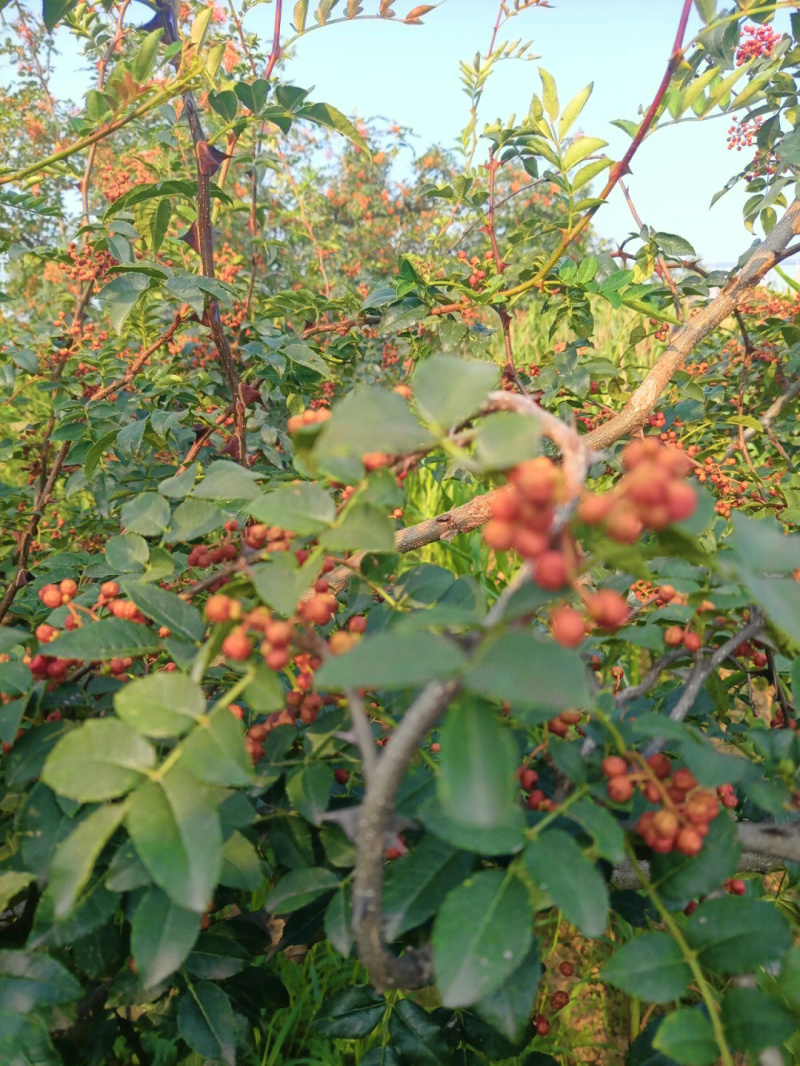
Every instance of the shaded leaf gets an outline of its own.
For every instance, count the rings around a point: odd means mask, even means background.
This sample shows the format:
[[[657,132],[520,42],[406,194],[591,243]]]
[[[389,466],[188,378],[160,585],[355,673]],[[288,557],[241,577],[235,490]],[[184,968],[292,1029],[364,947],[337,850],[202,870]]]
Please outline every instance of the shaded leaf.
[[[65,735],[49,755],[42,770],[42,780],[59,794],[82,803],[100,802],[122,796],[138,785],[144,775],[156,765],[156,752],[152,745],[123,722],[110,718],[88,721]]]
[[[137,905],[131,924],[131,951],[141,982],[146,989],[166,979],[182,965],[189,955],[200,931],[200,915],[195,911],[179,906],[160,889],[154,887],[145,892]]]
[[[467,1006],[490,994],[518,967],[530,948],[533,936],[531,907],[526,890],[518,879],[501,870],[485,870],[469,878],[447,896],[435,920],[432,937],[437,984],[444,1006]]]

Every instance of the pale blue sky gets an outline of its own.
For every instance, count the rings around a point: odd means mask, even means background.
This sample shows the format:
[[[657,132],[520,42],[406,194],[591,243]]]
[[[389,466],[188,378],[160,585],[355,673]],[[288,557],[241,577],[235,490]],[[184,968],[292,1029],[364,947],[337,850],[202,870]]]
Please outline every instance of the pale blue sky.
[[[398,26],[377,21],[328,27],[305,35],[296,45],[295,57],[286,70],[299,85],[316,85],[315,95],[348,112],[386,116],[416,130],[421,148],[436,140],[451,145],[467,119],[468,102],[460,84],[458,62],[487,49],[497,11],[496,0],[445,0],[417,26]],[[681,0],[552,0],[552,7],[526,10],[505,25],[498,40],[531,39],[538,61],[506,61],[494,70],[483,98],[480,123],[527,112],[532,92],[540,92],[539,64],[555,75],[562,107],[577,90],[593,80],[595,89],[580,121],[584,133],[608,139],[611,157],[622,156],[630,140],[609,123],[616,118],[636,119],[639,106],[648,106],[664,73],[682,5]],[[639,214],[647,225],[686,236],[708,263],[734,262],[753,240],[740,221],[744,193],[735,189],[709,210],[710,198],[742,164],[744,155],[726,150],[727,118],[718,118],[672,126],[647,139],[635,157],[628,185]],[[620,192],[597,214],[595,226],[602,235],[620,240],[635,227]],[[268,37],[274,10],[271,4],[257,7],[248,14],[246,27]],[[403,16],[415,0],[395,0],[395,13]],[[701,27],[693,11],[687,40]],[[365,11],[377,7],[377,0],[362,0]]]
[[[304,87],[315,86],[314,99],[327,101],[348,114],[384,117],[415,130],[419,151],[436,142],[452,146],[467,119],[468,103],[460,82],[458,62],[487,49],[497,11],[497,0],[444,0],[417,26],[398,25],[384,20],[355,21],[314,30],[300,38],[282,76]],[[663,75],[683,0],[552,0],[552,7],[526,10],[505,24],[497,40],[529,39],[539,59],[529,62],[509,60],[499,65],[488,82],[478,124],[527,112],[532,92],[540,92],[539,64],[555,76],[562,105],[590,80],[595,89],[578,125],[585,133],[608,140],[610,156],[621,157],[630,140],[609,123],[616,118],[636,119],[640,106],[647,107]],[[671,126],[646,140],[635,157],[627,184],[644,223],[686,237],[708,264],[731,264],[753,240],[740,221],[744,195],[739,186],[709,210],[710,198],[742,164],[744,155],[727,151],[725,134],[731,120],[720,117]],[[595,218],[595,227],[602,236],[621,241],[635,227],[620,193],[616,191]],[[249,10],[244,26],[270,41],[275,7],[267,0]],[[66,55],[56,90],[80,92]],[[132,21],[145,22],[149,10],[137,2],[131,10]],[[395,12],[401,17],[415,4],[415,0],[394,0]],[[366,14],[377,9],[379,0],[361,0]],[[687,39],[701,27],[693,11]],[[294,4],[285,0],[287,27]],[[784,30],[787,18],[775,24]]]

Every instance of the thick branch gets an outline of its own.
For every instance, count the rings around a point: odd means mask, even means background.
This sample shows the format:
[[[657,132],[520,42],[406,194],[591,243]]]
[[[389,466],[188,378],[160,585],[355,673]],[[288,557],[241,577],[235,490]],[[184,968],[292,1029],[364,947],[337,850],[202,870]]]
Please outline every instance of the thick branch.
[[[674,374],[697,344],[734,312],[739,304],[777,263],[792,237],[800,232],[800,201],[794,201],[772,231],[753,253],[742,270],[704,309],[697,311],[689,321],[673,332],[669,344],[649,373],[620,412],[609,421],[589,433],[586,439],[591,448],[600,449],[641,428]]]
[[[389,950],[384,939],[382,904],[385,840],[392,823],[395,797],[404,774],[424,737],[441,718],[459,690],[459,681],[431,682],[405,714],[373,770],[371,782],[367,782],[365,797],[360,809],[353,888],[353,926],[360,959],[369,972],[370,979],[377,989],[422,987],[433,980],[433,960],[429,945],[396,958]]]

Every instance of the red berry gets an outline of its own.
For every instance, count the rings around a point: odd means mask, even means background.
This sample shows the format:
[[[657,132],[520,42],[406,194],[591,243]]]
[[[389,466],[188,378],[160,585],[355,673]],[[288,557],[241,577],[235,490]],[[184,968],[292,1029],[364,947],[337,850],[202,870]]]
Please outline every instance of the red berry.
[[[633,783],[627,775],[611,777],[607,783],[607,792],[610,799],[615,802],[620,803],[624,803],[631,799],[634,789]]]
[[[536,1031],[539,1036],[547,1036],[550,1031],[550,1023],[543,1015],[537,1015],[535,1025]]]
[[[575,609],[567,605],[561,605],[554,610],[551,616],[551,632],[554,640],[564,647],[573,648],[578,646],[584,638],[586,626],[584,617]]]
[[[574,973],[574,966],[572,962],[565,960],[560,963],[559,968],[561,974],[566,977],[571,977]]]
[[[519,775],[520,785],[525,792],[530,792],[535,784],[538,782],[538,773],[531,768],[525,767],[520,771]]]
[[[350,771],[344,768],[337,768],[334,772],[334,778],[337,783],[341,785],[346,785],[350,777]]]
[[[226,636],[222,644],[222,651],[225,656],[234,661],[244,661],[249,658],[253,647],[252,642],[241,629],[236,629]]]
[[[626,774],[628,770],[628,765],[625,759],[619,756],[612,755],[605,758],[601,765],[601,772],[608,778],[618,777]]]

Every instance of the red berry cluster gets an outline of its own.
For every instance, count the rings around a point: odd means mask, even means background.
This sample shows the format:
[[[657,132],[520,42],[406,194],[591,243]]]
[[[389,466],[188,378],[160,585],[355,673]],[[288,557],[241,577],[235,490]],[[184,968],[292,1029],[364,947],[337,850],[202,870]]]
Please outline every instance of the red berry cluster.
[[[528,766],[521,766],[517,772],[521,788],[526,795],[525,801],[529,809],[547,811],[552,810],[554,806],[553,800],[546,796],[545,792],[538,787],[539,775],[536,770]]]
[[[76,245],[73,241],[68,248],[68,255],[73,265],[61,264],[61,269],[66,270],[72,280],[84,281],[102,279],[111,267],[118,265],[118,260],[107,251],[93,251],[89,248],[78,250]]]
[[[733,808],[738,803],[731,785],[723,785],[714,792],[700,788],[691,772],[685,768],[674,769],[669,757],[659,753],[644,759],[635,754],[636,766],[619,756],[610,756],[603,760],[601,771],[607,779],[606,789],[610,800],[622,804],[631,799],[636,788],[641,790],[648,802],[659,805],[657,810],[646,811],[637,822],[636,831],[654,852],[665,854],[676,850],[691,857],[699,853],[710,822],[720,814],[720,805]]]
[[[331,411],[326,408],[320,408],[316,409],[307,409],[297,415],[291,416],[287,422],[287,432],[293,434],[306,427],[324,422],[331,417]]]
[[[600,494],[584,492],[578,503],[577,514],[588,525],[601,525],[610,538],[621,543],[634,543],[645,530],[661,531],[672,523],[690,517],[697,505],[696,492],[685,480],[691,469],[691,463],[679,450],[663,446],[657,437],[646,437],[629,442],[622,451],[622,463],[626,473],[619,484],[610,493]]]
[[[770,56],[781,35],[765,24],[760,26],[749,24],[743,27],[740,41],[735,54],[735,60],[736,66],[740,66],[749,60],[763,56]]]
[[[544,589],[556,591],[564,588],[578,576],[580,552],[567,529],[556,530],[556,509],[570,498],[565,473],[545,456],[519,463],[508,474],[508,484],[493,495],[491,505],[492,516],[484,529],[484,542],[494,550],[514,550],[531,564],[533,580]],[[692,465],[679,450],[666,448],[653,436],[628,443],[621,456],[626,473],[618,486],[606,494],[583,491],[577,504],[577,517],[587,525],[601,525],[609,537],[622,543],[633,543],[646,529],[660,530],[693,514],[697,501],[695,490],[684,481]],[[587,618],[567,603],[557,606],[551,614],[551,628],[554,640],[567,647],[577,647],[592,624],[604,629],[614,629],[624,624],[631,612],[623,596],[614,590],[602,589],[592,593],[579,590]]]

